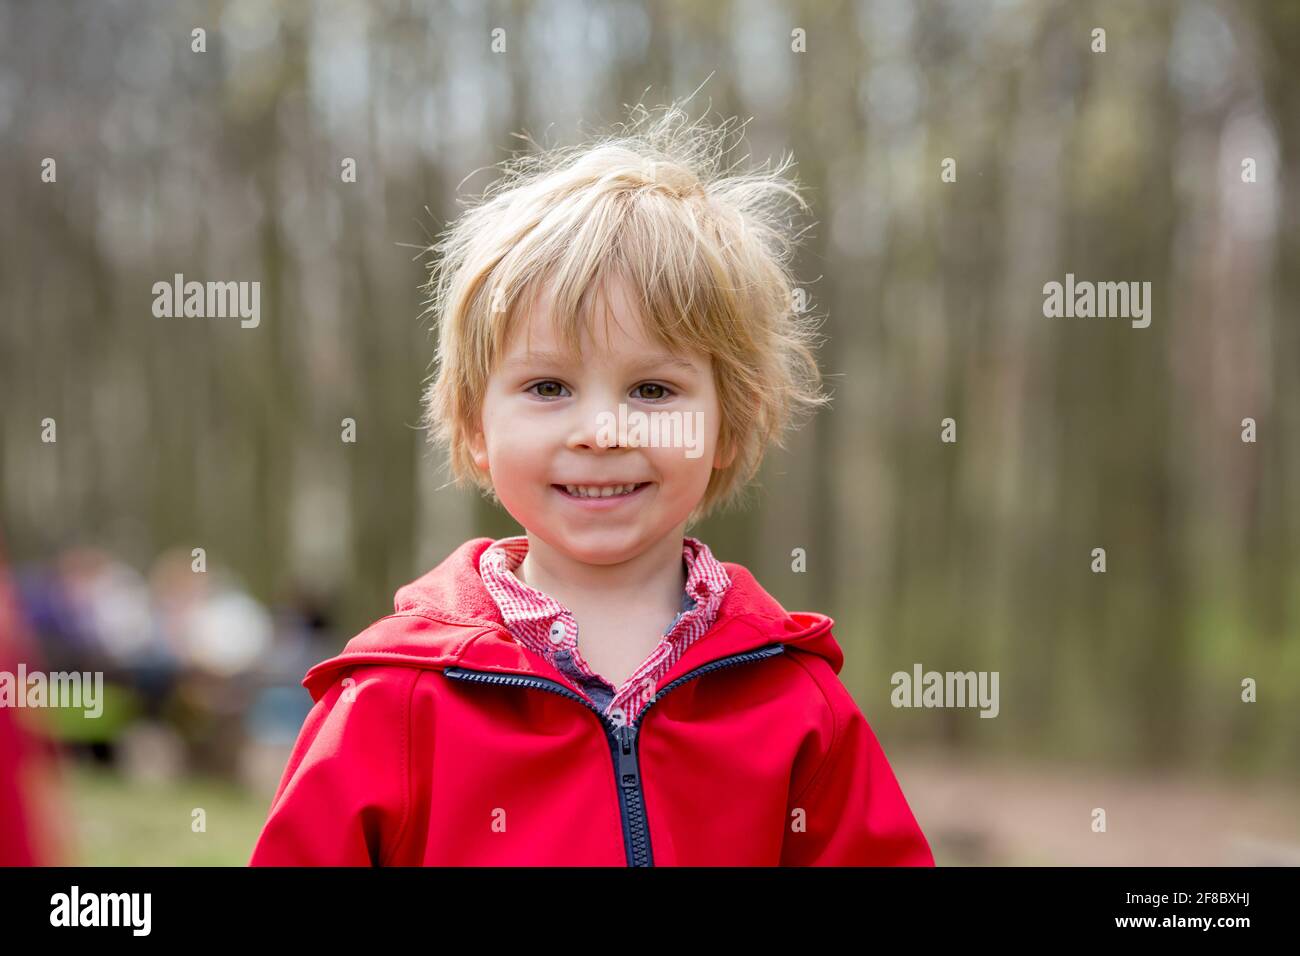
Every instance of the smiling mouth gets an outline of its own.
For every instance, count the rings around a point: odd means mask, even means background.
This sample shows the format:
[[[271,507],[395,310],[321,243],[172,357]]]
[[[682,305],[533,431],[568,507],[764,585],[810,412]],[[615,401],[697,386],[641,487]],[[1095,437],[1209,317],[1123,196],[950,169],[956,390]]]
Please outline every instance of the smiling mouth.
[[[650,482],[641,482],[616,485],[570,485],[555,484],[551,486],[568,497],[585,500],[627,497],[638,492],[650,484]]]

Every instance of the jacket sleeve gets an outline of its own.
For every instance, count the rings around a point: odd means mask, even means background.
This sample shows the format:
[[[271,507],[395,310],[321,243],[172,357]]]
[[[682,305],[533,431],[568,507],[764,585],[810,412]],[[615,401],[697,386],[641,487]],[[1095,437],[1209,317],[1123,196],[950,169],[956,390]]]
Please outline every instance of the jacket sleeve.
[[[835,678],[833,687],[826,688],[831,705],[831,743],[823,762],[790,801],[782,853],[782,865],[805,866],[935,866],[932,851],[912,813],[884,753],[866,719],[847,690]]]
[[[392,856],[409,814],[409,700],[418,670],[361,667],[341,674],[317,701],[303,724],[248,865],[252,866],[381,866]]]

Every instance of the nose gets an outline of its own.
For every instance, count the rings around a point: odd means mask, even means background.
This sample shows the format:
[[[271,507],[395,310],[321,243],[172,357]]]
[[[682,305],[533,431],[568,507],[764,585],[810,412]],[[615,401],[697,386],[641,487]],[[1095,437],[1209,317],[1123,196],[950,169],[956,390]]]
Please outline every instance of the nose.
[[[567,446],[572,449],[619,449],[619,401],[616,394],[603,390],[590,390],[581,401],[574,403],[572,409],[573,419],[569,424]]]

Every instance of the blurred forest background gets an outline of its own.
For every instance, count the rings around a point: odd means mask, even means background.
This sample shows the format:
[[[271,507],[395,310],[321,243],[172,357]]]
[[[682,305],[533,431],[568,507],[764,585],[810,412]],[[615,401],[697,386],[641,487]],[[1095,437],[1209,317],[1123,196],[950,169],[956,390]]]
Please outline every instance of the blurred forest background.
[[[934,819],[940,862],[1003,860],[987,846],[995,816],[1023,831],[1034,814],[1010,798],[1052,792],[1045,827],[1080,828],[1052,857],[1006,851],[1012,862],[1179,861],[1177,855],[1101,856],[1088,845],[1088,808],[1107,804],[1086,785],[1109,773],[1115,788],[1195,781],[1149,802],[1148,820],[1169,825],[1171,804],[1199,807],[1169,839],[1184,850],[1235,813],[1274,849],[1300,842],[1300,120],[1300,2],[1094,2],[988,0],[485,2],[2,2],[0,9],[0,528],[20,586],[36,638],[59,629],[56,592],[71,580],[121,588],[99,616],[133,654],[132,628],[186,587],[191,550],[202,546],[228,600],[195,631],[189,658],[226,680],[263,666],[289,628],[308,635],[282,656],[278,698],[189,689],[182,711],[154,684],[137,691],[135,711],[185,727],[189,749],[220,768],[233,719],[264,708],[268,753],[250,805],[248,849],[307,699],[295,675],[391,608],[392,594],[471,536],[519,533],[511,519],[471,492],[451,489],[419,426],[421,388],[434,350],[422,297],[423,248],[527,133],[562,144],[700,88],[691,113],[748,119],[744,149],[758,162],[792,151],[817,222],[796,264],[828,339],[820,358],[834,403],[766,462],[754,505],[693,528],[723,560],[742,561],[786,607],[830,613],[847,660],[842,675],[881,738],[923,826]],[[891,708],[890,673],[924,669],[999,671],[1001,714]],[[152,316],[152,284],[185,279],[261,281],[261,323]],[[1043,317],[1043,283],[1076,279],[1152,283],[1152,323]],[[76,660],[76,651],[47,638],[47,660]],[[356,419],[356,444],[340,441],[341,419]],[[807,573],[791,571],[792,549],[807,549]],[[1245,677],[1258,680],[1258,702],[1240,700]],[[957,421],[957,443],[939,441],[946,417]],[[956,159],[957,182],[940,181],[944,158]],[[1268,786],[1272,809],[1242,802]],[[41,181],[44,158],[57,160],[57,182]],[[43,419],[57,421],[57,443],[42,442]],[[206,52],[191,51],[193,28],[206,29]],[[356,159],[356,183],[341,181],[343,159]],[[1241,441],[1245,417],[1257,421],[1258,441]],[[119,806],[91,787],[87,806]],[[1106,29],[1106,52],[1092,52],[1095,27]],[[157,736],[133,748],[156,759]]]

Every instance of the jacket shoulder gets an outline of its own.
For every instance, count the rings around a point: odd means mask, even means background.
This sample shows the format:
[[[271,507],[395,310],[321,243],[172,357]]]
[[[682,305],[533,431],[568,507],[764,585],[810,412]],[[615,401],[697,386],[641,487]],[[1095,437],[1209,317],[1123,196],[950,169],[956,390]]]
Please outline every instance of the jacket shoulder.
[[[793,679],[810,713],[818,717],[821,724],[831,726],[855,713],[860,713],[860,709],[852,694],[839,678],[835,666],[819,653],[788,645],[785,649],[783,656],[788,662]]]
[[[829,660],[824,650],[802,647],[796,643],[786,645],[784,655],[789,690],[787,695],[792,711],[791,716],[804,730],[804,736],[794,770],[791,792],[796,795],[807,789],[819,778],[831,755],[839,746],[854,725],[866,723],[866,718],[853,695],[838,676],[842,655]]]
[[[427,671],[360,663],[339,670],[322,690],[299,732],[251,862],[276,865],[341,864],[373,865],[390,859],[406,830],[411,811],[412,715],[417,686]]]

